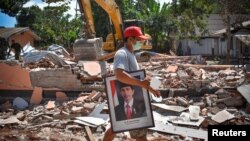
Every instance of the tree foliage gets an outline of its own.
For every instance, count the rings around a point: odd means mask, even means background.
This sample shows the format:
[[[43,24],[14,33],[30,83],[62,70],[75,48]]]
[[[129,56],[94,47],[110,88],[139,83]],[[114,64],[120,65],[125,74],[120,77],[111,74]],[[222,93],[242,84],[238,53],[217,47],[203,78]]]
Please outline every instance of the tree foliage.
[[[165,50],[166,42],[169,42],[172,50],[177,50],[175,46],[177,40],[191,38],[196,39],[207,32],[207,17],[212,11],[214,5],[219,5],[215,1],[199,0],[174,0],[170,3],[161,5],[158,1],[154,0],[115,0],[120,10],[123,20],[128,19],[139,19],[145,21],[145,32],[152,36],[153,45],[154,51]],[[28,26],[43,38],[46,44],[56,43],[58,44],[69,45],[69,42],[73,42],[77,37],[82,27],[80,24],[83,22],[80,16],[72,20],[69,15],[65,15],[65,13],[68,9],[69,0],[65,1],[61,0],[42,0],[48,4],[43,10],[35,6],[25,8],[17,15],[18,26]],[[105,38],[112,30],[109,18],[105,11],[93,1],[91,1],[94,20],[96,33],[96,36]],[[241,8],[244,7],[244,12],[249,11],[249,7],[246,6],[249,2],[244,1],[239,4]],[[55,2],[60,2],[61,6],[52,6],[50,5]],[[226,0],[218,0],[221,1],[228,1]]]
[[[31,0],[2,0],[0,6],[0,12],[4,13],[12,17],[15,17],[18,12],[22,9],[23,5],[29,1]]]
[[[249,20],[246,15],[250,13],[250,7],[249,9],[250,1],[234,0],[214,0],[210,2],[213,4],[218,6],[215,8],[215,12],[220,14],[224,22],[224,24],[226,27],[227,48],[226,60],[228,64],[230,60],[230,51],[232,48],[232,38],[231,27],[240,28],[242,22],[248,20]]]
[[[192,38],[194,39],[208,32],[206,28],[207,24],[207,17],[211,11],[213,7],[205,0],[173,0],[172,3],[164,3],[162,6],[158,1],[152,0],[142,0],[138,1],[132,0],[125,0],[120,7],[122,15],[128,19],[133,18],[144,20],[146,24],[146,32],[152,36],[153,42],[153,47],[155,51],[166,50],[167,44],[166,46],[165,42],[169,41],[171,47],[174,52],[177,50],[175,46],[176,40],[186,38]],[[197,29],[199,34],[197,36]]]
[[[197,37],[197,29],[199,30],[198,35],[198,36],[203,35],[207,33],[207,27],[206,29],[207,23],[207,18],[212,11],[212,7],[213,8],[207,1],[208,0],[174,0],[172,4],[172,5],[171,9],[173,16],[177,18],[176,23],[178,27],[178,33],[179,33],[178,37],[182,38],[193,37]]]
[[[123,20],[130,19],[140,19],[141,11],[140,7],[138,7],[137,3],[140,1],[130,0],[116,0],[116,2],[119,7],[122,17]]]
[[[43,10],[38,7],[38,6],[35,5],[27,8],[23,8],[16,17],[17,22],[16,26],[19,27],[28,27],[33,30],[35,30],[34,23],[37,22],[39,16],[40,17],[41,17],[42,11]]]
[[[108,15],[98,4],[93,1],[91,1],[92,7],[92,12],[94,13],[92,13],[94,20],[96,35],[97,37],[101,37],[105,40],[104,41],[106,40],[106,36],[112,31],[112,27],[109,25],[111,25]]]
[[[171,20],[169,20],[170,11],[168,9],[169,5],[165,3],[161,6],[160,3],[157,2],[153,0],[143,0],[138,2],[137,7],[139,7],[142,16],[141,16],[144,20],[146,24],[146,32],[151,35],[153,43],[153,48],[155,51],[159,51],[163,49],[166,50],[162,47],[164,47],[164,43],[167,39],[167,34],[168,32],[172,26]]]
[[[69,14],[65,14],[69,9],[69,1],[67,1],[57,0],[56,3],[57,2],[61,1],[61,2],[60,6],[50,6],[51,2],[56,2],[55,1],[46,1],[49,2],[47,6],[42,9],[41,9],[37,6],[32,6],[27,8],[23,8],[21,12],[17,15],[17,25],[20,26],[29,27],[37,33],[42,39],[43,45],[48,46],[46,45],[57,44],[67,47],[70,47],[71,45],[77,37],[77,36],[79,32],[80,25],[80,21],[77,19],[71,19],[70,21],[71,16]]]

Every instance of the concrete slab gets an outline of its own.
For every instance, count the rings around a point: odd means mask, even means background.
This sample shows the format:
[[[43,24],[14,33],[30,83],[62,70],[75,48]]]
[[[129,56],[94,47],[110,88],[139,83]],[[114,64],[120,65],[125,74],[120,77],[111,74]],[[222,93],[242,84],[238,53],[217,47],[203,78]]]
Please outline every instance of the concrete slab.
[[[250,91],[249,93],[250,89],[250,84],[246,85],[242,85],[238,87],[237,88],[237,89],[246,100],[249,104],[250,102],[250,93],[249,95]]]

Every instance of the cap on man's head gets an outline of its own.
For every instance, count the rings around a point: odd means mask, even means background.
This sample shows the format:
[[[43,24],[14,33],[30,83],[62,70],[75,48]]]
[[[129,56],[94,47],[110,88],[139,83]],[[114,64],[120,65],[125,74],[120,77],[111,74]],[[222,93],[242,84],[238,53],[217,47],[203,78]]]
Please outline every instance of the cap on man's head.
[[[128,27],[124,30],[124,34],[125,38],[130,37],[137,37],[141,39],[145,39],[144,40],[148,39],[148,37],[144,35],[143,34],[140,27],[134,26],[130,26]]]

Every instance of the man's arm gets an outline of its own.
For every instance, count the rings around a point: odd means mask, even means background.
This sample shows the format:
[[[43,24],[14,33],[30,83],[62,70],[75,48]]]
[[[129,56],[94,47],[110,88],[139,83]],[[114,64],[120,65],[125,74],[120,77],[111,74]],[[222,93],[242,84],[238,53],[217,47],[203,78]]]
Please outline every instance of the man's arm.
[[[132,76],[122,69],[115,69],[115,75],[118,80],[124,83],[129,83],[129,84],[137,86],[142,87],[148,90],[153,94],[158,97],[161,95],[160,92],[154,89],[150,86],[150,81],[146,79],[142,80],[140,80]]]

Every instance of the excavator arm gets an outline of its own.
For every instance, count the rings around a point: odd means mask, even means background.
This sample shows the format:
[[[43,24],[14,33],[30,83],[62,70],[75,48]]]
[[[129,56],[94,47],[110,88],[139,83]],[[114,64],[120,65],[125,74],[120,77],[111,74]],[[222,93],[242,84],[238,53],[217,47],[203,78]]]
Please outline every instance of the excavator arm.
[[[83,26],[83,32],[85,33],[85,37],[89,39],[97,37],[96,36],[95,28],[94,23],[94,21],[92,13],[91,5],[90,0],[78,0],[78,2],[80,9],[82,15],[83,13],[82,17],[84,22],[85,22]]]
[[[107,51],[115,51],[116,47],[123,41],[123,35],[122,20],[120,12],[118,7],[114,0],[93,0],[107,13],[111,20],[115,31],[114,31],[107,36],[105,42],[102,41],[102,38],[97,38],[95,32],[94,22],[91,4],[89,0],[78,0],[78,2],[81,12],[83,20],[83,31],[85,34],[85,38],[83,38],[76,40],[73,46],[74,53],[76,62],[77,61],[82,60],[95,60],[100,57],[102,50]]]
[[[102,38],[96,38],[95,33],[94,21],[91,6],[90,0],[78,0],[79,5],[82,15],[83,13],[84,21],[83,31],[85,34],[85,38],[83,39],[76,40],[76,41],[73,47],[75,55],[76,60],[94,60],[98,58],[100,58],[101,51],[105,51],[112,52],[122,45],[123,41],[123,22],[118,5],[116,4],[115,0],[92,0],[95,2],[107,13],[109,17],[112,22],[111,23],[113,27],[113,31],[107,35],[105,42],[102,41]],[[153,47],[150,45],[146,45],[146,44],[142,46],[142,49],[150,49]],[[129,21],[129,24],[134,25],[139,25],[137,24],[142,22],[134,21]],[[126,28],[126,23],[125,26]]]
[[[104,9],[109,16],[113,24],[115,31],[114,36],[115,34],[115,40],[122,40],[123,38],[123,34],[122,19],[119,8],[114,0],[95,0],[96,3]]]
[[[119,8],[115,2],[114,0],[94,0],[108,15],[110,18],[115,29],[114,34],[116,40],[122,40],[123,38],[122,23],[122,19]],[[81,12],[84,16],[85,26],[84,24],[84,29],[83,29],[85,33],[87,38],[94,38],[95,36],[95,31],[94,22],[91,5],[90,0],[78,0],[79,5]]]

